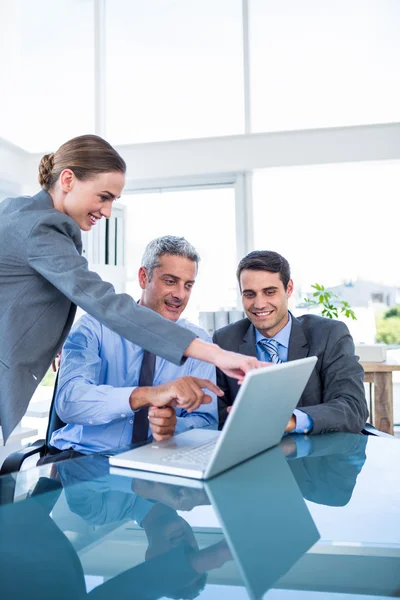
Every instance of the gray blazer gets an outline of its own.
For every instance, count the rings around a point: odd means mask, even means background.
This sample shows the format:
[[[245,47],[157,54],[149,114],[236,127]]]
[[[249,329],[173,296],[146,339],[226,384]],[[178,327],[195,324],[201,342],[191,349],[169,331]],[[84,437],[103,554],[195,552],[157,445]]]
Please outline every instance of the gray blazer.
[[[318,361],[314,370],[298,403],[298,407],[312,418],[314,425],[312,433],[324,433],[330,431],[361,432],[368,417],[368,412],[363,383],[363,370],[354,353],[354,344],[347,327],[343,322],[308,314],[298,318],[292,317],[292,328],[289,342],[288,357],[289,361],[310,356],[318,356]],[[255,328],[247,318],[227,326],[215,332],[213,339],[221,348],[256,357]],[[219,419],[221,428],[226,419],[228,406],[232,404],[238,391],[237,381],[226,376],[217,369],[217,383],[225,391],[225,396],[219,400]]]
[[[72,218],[54,209],[52,199],[44,190],[34,196],[5,199],[0,205],[0,422],[5,441],[20,421],[34,392],[63,343],[72,325],[77,305],[115,332],[143,348],[177,364],[182,362],[183,352],[196,337],[194,333],[171,322],[149,309],[137,305],[131,297],[125,294],[116,294],[112,285],[103,281],[96,273],[89,271],[86,259],[81,256],[82,246],[80,229]]]

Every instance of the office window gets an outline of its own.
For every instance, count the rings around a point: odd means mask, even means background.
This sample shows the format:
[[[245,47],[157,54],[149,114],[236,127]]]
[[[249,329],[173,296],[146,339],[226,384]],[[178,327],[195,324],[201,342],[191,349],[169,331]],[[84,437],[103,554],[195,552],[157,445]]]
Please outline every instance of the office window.
[[[54,151],[60,144],[77,135],[94,132],[94,59],[93,0],[3,0],[0,5],[0,136],[31,152]]]
[[[137,300],[140,296],[141,291],[138,284],[137,275],[144,249],[148,242],[159,236],[168,235],[183,236],[197,249],[201,257],[199,271],[189,304],[184,316],[196,323],[199,311],[210,311],[236,307],[236,281],[235,277],[236,263],[235,196],[234,188],[193,189],[125,195],[122,200],[126,207],[125,250],[125,261],[127,277],[127,291]]]
[[[400,3],[396,0],[336,0],[330,3],[317,0],[249,0],[250,14],[250,34],[252,127],[255,132],[342,126],[400,121]]]
[[[291,264],[295,278],[307,282],[321,281],[330,286],[359,279],[377,282],[389,286],[400,286],[398,226],[398,184],[400,177],[400,161],[387,162],[338,164],[266,169],[254,173],[253,186],[255,247],[272,249],[284,254]]]
[[[255,173],[253,182],[254,220],[254,248],[275,250],[287,258],[291,266],[295,289],[291,305],[299,314],[304,312],[303,300],[313,283],[318,282],[327,287],[336,287],[342,298],[350,301],[357,315],[357,322],[346,321],[357,342],[373,343],[375,339],[377,313],[372,301],[377,300],[377,293],[383,300],[387,287],[400,288],[398,221],[398,184],[400,177],[400,161],[386,162],[337,164],[314,166],[266,169]],[[382,295],[378,285],[382,285]]]
[[[176,0],[172,2],[163,0],[107,0],[107,136],[114,143],[131,143],[213,136],[244,133],[242,37],[242,0]]]

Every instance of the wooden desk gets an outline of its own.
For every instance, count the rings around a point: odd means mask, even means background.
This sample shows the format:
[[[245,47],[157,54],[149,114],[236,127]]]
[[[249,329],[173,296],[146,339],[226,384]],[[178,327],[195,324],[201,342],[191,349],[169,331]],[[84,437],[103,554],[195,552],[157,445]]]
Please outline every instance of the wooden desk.
[[[393,435],[393,386],[392,375],[393,371],[400,371],[400,364],[390,359],[386,361],[378,363],[366,362],[361,362],[365,373],[364,382],[374,384],[375,397],[373,421],[373,425],[379,430]]]

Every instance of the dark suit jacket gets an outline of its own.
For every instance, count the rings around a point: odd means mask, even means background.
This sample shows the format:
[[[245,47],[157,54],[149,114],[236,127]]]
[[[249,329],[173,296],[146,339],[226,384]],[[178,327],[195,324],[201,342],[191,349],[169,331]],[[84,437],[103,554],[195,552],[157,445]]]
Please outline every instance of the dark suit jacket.
[[[292,325],[288,353],[288,361],[317,355],[318,361],[297,406],[310,416],[314,423],[313,434],[333,431],[360,432],[366,423],[368,412],[363,383],[363,370],[354,353],[354,344],[347,327],[343,322],[308,314],[298,318],[292,317]],[[247,318],[215,331],[213,338],[214,342],[225,349],[256,357],[255,328]],[[226,394],[219,402],[220,429],[226,420],[227,406],[232,405],[238,391],[238,381],[228,377],[217,369],[217,382]]]
[[[189,330],[167,320],[151,310],[137,305],[129,295],[116,293],[112,285],[103,281],[96,273],[89,270],[87,260],[81,256],[82,245],[80,228],[71,217],[54,209],[51,197],[44,190],[35,196],[5,199],[0,205],[0,422],[5,441],[21,419],[34,392],[66,338],[73,321],[77,305],[124,338],[169,361],[180,364],[183,352],[196,336]]]

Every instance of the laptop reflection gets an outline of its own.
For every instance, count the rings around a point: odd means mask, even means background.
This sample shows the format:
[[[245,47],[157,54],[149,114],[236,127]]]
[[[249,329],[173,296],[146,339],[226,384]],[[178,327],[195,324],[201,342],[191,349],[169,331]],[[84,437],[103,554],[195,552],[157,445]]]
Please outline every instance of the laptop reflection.
[[[176,509],[190,511],[194,506],[207,504],[207,497],[213,508],[225,539],[191,554],[191,563],[197,572],[210,572],[223,567],[227,561],[233,560],[250,597],[255,600],[260,598],[319,540],[319,534],[281,449],[276,447],[206,482],[144,472],[111,469],[112,473],[132,478],[132,488],[153,501],[163,500]]]

